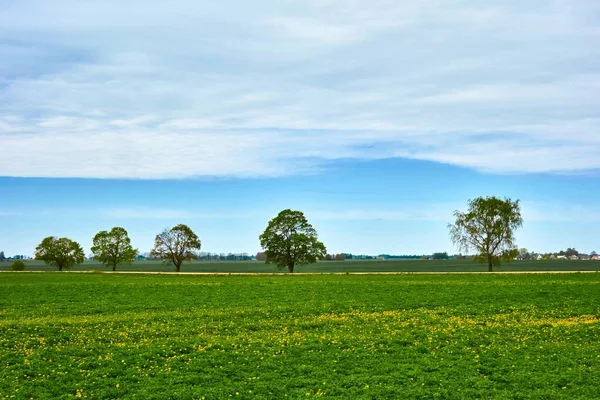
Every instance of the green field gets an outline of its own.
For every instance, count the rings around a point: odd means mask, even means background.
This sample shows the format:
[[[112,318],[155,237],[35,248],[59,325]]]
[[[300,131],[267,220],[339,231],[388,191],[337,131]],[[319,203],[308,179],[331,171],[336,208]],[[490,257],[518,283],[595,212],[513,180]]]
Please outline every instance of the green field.
[[[421,398],[425,399],[504,398],[598,398],[600,377],[600,274],[432,275],[343,275],[231,276],[1,273],[0,286],[0,398],[49,398],[232,399],[332,398],[355,399]]]
[[[307,266],[298,267],[297,272],[408,272],[464,272],[487,271],[487,266],[470,260],[349,260],[345,261],[325,261]],[[566,260],[523,260],[505,264],[495,270],[500,271],[568,271],[589,270],[600,271],[600,261]],[[268,273],[281,272],[273,265],[257,261],[194,261],[183,265],[182,272],[222,272],[233,273],[237,272]],[[176,271],[172,265],[166,265],[159,261],[137,261],[132,264],[118,267],[117,271]],[[89,261],[73,268],[74,271],[90,270],[109,271],[110,269],[98,263]],[[51,268],[40,261],[26,261],[27,270],[56,270],[55,266]],[[10,263],[0,263],[0,270],[10,270]]]

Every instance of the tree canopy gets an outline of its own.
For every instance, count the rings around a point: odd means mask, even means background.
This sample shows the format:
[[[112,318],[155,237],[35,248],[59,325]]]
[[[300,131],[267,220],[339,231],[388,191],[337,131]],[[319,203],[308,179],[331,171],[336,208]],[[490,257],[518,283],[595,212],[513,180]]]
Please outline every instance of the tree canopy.
[[[109,231],[101,231],[97,233],[93,239],[93,245],[91,249],[94,259],[100,262],[106,266],[111,267],[114,272],[119,264],[130,264],[136,257],[139,251],[131,246],[131,241],[126,230],[121,227],[114,227]]]
[[[0,251],[0,262],[4,262],[6,259],[4,252],[5,251]]]
[[[75,265],[82,263],[85,258],[84,251],[78,243],[68,238],[58,238],[50,236],[42,240],[42,242],[36,247],[35,256],[35,260],[41,260],[50,265],[58,267],[59,271],[70,268]]]
[[[186,225],[180,224],[170,229],[166,229],[161,233],[156,236],[154,247],[150,253],[150,257],[157,257],[168,263],[175,265],[177,273],[181,271],[181,267],[184,261],[192,260],[198,258],[194,251],[199,251],[201,247],[201,242],[197,235]]]
[[[259,238],[260,243],[266,254],[266,263],[276,264],[279,269],[287,267],[289,272],[293,274],[295,266],[307,265],[325,257],[326,255],[326,248],[324,244],[318,240],[317,232],[307,220],[302,212],[287,209],[282,211],[274,218],[269,222],[267,228]]]
[[[478,262],[487,264],[489,272],[493,271],[493,266],[500,266],[502,261],[510,261],[519,254],[515,244],[514,231],[523,225],[520,210],[519,200],[513,201],[507,198],[503,200],[496,197],[480,197],[469,201],[469,208],[467,212],[454,211],[454,215],[456,219],[455,223],[447,225],[450,231],[451,239],[460,250],[467,251],[474,250],[476,254],[475,258]]]

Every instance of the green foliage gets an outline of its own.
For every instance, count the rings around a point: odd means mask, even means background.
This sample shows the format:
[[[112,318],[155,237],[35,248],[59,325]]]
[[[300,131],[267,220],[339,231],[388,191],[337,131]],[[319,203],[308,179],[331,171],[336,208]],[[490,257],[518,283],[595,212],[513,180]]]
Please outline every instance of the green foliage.
[[[318,240],[317,232],[307,220],[302,212],[287,209],[282,211],[274,218],[269,222],[267,228],[259,238],[260,243],[266,254],[266,263],[275,264],[280,269],[287,267],[289,272],[293,274],[295,266],[299,266],[314,263],[319,259],[325,258],[326,254],[326,249],[324,244]]]
[[[70,268],[75,265],[83,263],[85,256],[82,248],[78,243],[67,238],[58,238],[51,236],[44,239],[36,248],[35,255],[35,259],[43,261],[49,265],[58,267],[59,271]]]
[[[125,264],[130,265],[135,259],[139,251],[133,248],[127,232],[123,227],[114,227],[109,231],[101,231],[96,234],[93,240],[93,246],[91,250],[93,253],[93,258],[106,266],[112,267],[114,272],[119,264]]]
[[[0,251],[0,262],[4,262],[6,259],[4,252],[5,251]]]
[[[432,258],[434,260],[448,260],[449,258],[447,252],[435,252],[437,253],[433,253]]]
[[[463,275],[342,275],[219,277],[92,274],[3,274],[0,280],[1,342],[0,394],[4,397],[51,399],[82,397],[104,399],[228,399],[291,399],[323,397],[341,399],[528,399],[597,399],[600,368],[599,274]]]
[[[518,256],[519,252],[514,242],[514,230],[522,226],[523,221],[520,212],[519,200],[513,201],[509,199],[502,200],[495,197],[481,197],[469,201],[469,210],[464,213],[457,210],[454,214],[456,222],[448,225],[452,241],[458,246],[459,250],[468,252],[473,249],[476,253],[475,260],[481,263],[487,263],[489,272],[493,270],[493,266],[500,266],[502,261],[509,262]]]
[[[16,271],[21,271],[25,270],[26,265],[25,264],[23,261],[19,260],[15,260],[11,265],[11,270]]]
[[[165,229],[164,231],[156,236],[154,247],[150,253],[150,257],[156,257],[163,260],[166,263],[171,263],[176,267],[176,271],[180,273],[183,262],[193,260],[198,258],[194,250],[199,251],[201,247],[201,242],[197,235],[186,225],[180,224],[169,230]]]
[[[559,255],[564,255],[567,257],[578,256],[579,254],[579,252],[574,248],[567,248],[567,250],[565,251],[561,251],[560,250]]]

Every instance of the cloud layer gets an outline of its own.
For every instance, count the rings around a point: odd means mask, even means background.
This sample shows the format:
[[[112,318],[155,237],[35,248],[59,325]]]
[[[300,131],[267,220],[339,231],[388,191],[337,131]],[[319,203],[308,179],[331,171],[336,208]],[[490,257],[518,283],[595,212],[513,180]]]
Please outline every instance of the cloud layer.
[[[434,161],[495,173],[582,172],[600,169],[600,39],[599,2],[592,0],[453,2],[434,0],[411,3],[382,0],[368,2],[325,0],[273,2],[259,1],[246,5],[236,2],[156,1],[100,2],[23,0],[3,2],[0,20],[0,143],[5,150],[0,158],[0,176],[127,178],[181,178],[201,176],[278,176],[315,173],[337,159],[376,159],[400,157]]]

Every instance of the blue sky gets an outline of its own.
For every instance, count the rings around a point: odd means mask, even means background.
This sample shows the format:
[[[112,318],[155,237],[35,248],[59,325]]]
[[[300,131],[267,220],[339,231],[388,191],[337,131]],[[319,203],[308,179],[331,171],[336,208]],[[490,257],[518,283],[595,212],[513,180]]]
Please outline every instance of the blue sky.
[[[582,251],[600,251],[600,32],[600,3],[594,0],[544,1],[386,1],[270,1],[242,2],[152,1],[104,2],[5,0],[0,4],[0,167],[0,251],[30,254],[44,236],[70,236],[88,249],[95,232],[117,225],[127,228],[135,246],[147,252],[156,232],[178,223],[187,223],[201,236],[204,251],[257,252],[259,236],[269,219],[283,208],[303,209],[331,252],[400,253],[454,252],[446,227],[455,209],[464,209],[467,200],[485,194],[521,199],[525,222],[517,237],[519,245],[539,252],[575,246]]]

